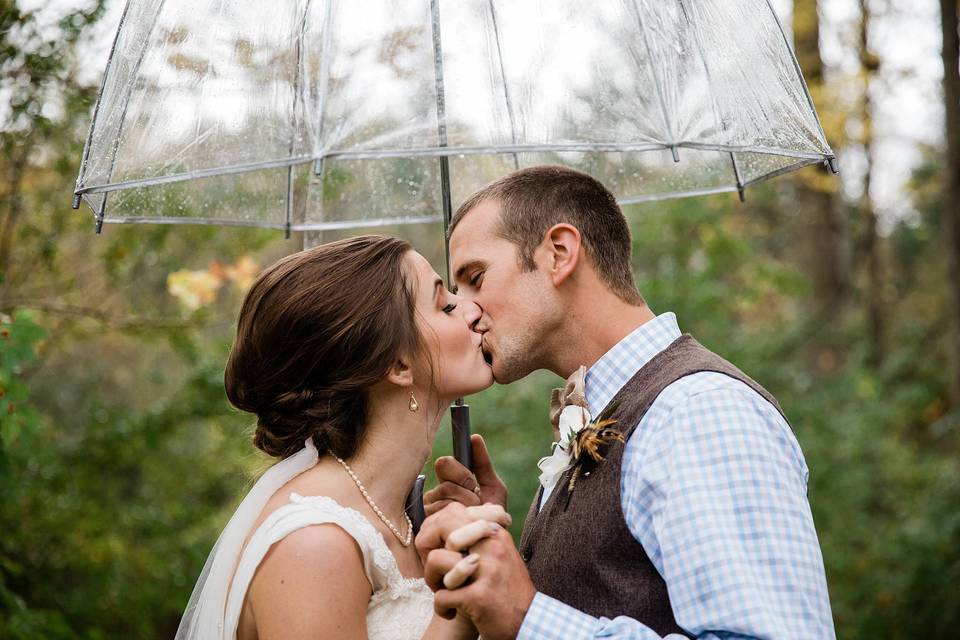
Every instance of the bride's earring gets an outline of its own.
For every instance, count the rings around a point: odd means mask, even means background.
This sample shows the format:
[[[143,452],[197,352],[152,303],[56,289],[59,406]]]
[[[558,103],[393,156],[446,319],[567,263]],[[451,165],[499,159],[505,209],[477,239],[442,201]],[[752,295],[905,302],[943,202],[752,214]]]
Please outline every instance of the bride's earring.
[[[414,396],[413,392],[410,392],[410,396],[408,406],[409,411],[413,412],[417,412],[419,409],[419,404]]]

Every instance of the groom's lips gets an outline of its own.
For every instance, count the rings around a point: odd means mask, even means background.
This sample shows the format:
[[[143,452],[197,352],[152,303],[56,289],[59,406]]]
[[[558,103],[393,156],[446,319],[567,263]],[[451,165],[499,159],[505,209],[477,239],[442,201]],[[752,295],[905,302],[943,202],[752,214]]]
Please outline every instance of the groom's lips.
[[[486,362],[488,366],[492,366],[492,355],[486,345],[486,341],[481,339],[481,349],[484,361]]]

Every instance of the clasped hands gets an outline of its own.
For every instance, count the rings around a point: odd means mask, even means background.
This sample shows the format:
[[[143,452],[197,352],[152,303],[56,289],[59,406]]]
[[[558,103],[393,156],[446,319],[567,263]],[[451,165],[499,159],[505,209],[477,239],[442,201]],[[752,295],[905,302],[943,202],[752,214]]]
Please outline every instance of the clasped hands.
[[[425,580],[435,594],[435,611],[450,620],[459,612],[472,621],[485,640],[515,637],[537,591],[507,529],[512,521],[506,510],[507,489],[494,470],[482,438],[474,434],[472,441],[475,475],[451,457],[442,457],[435,463],[439,486],[423,495],[427,516],[416,539],[416,547],[424,566]]]

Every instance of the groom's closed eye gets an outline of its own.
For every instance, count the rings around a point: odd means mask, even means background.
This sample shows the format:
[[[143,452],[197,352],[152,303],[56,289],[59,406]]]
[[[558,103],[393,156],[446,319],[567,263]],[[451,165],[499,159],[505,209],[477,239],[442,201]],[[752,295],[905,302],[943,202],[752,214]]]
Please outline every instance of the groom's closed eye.
[[[482,285],[483,278],[485,271],[479,270],[468,274],[465,277],[466,283],[466,287],[474,291],[479,291]]]
[[[464,283],[465,287],[478,288],[482,281],[482,277],[486,266],[483,262],[475,260],[467,263],[458,268],[455,277],[455,281],[459,283]]]

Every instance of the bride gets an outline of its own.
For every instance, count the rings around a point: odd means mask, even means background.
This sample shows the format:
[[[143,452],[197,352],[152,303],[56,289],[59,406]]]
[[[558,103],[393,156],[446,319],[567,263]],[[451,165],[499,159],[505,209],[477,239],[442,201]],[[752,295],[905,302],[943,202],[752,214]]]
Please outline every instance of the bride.
[[[433,614],[433,595],[423,580],[423,568],[412,543],[412,527],[404,512],[405,499],[428,457],[443,412],[456,397],[481,391],[494,381],[472,327],[481,310],[447,291],[429,263],[403,240],[381,236],[363,236],[320,246],[286,257],[263,271],[245,298],[225,374],[226,394],[233,405],[258,417],[254,445],[280,460],[260,478],[239,506],[211,552],[182,619],[176,638],[254,640],[316,638],[476,638],[472,623],[459,616],[449,621]],[[493,516],[502,526],[509,523],[503,510]],[[461,579],[470,573],[469,558],[461,569]]]

